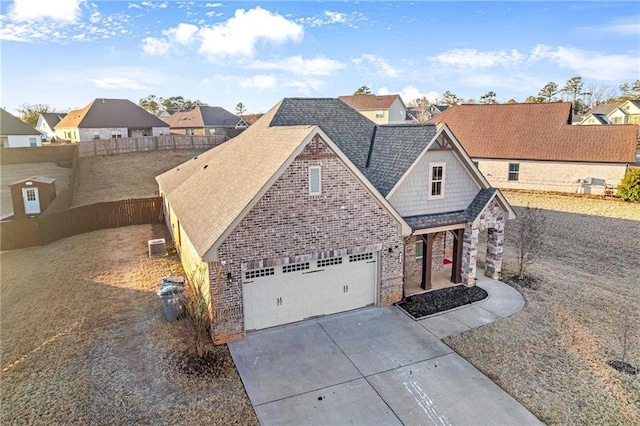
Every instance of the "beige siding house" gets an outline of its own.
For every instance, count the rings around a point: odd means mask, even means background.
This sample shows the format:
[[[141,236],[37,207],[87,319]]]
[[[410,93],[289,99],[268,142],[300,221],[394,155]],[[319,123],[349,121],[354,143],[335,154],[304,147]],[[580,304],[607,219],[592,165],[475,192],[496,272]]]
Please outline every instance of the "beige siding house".
[[[191,135],[210,136],[215,135],[224,136],[230,138],[237,136],[247,127],[247,123],[243,119],[220,107],[206,106],[198,106],[191,110],[176,112],[165,120],[170,127],[171,134]]]
[[[407,118],[407,109],[400,96],[396,94],[390,95],[364,95],[339,96],[339,99],[372,121],[377,124],[394,124],[405,123]]]
[[[156,177],[165,202],[165,216],[189,279],[203,289],[212,316],[211,331],[214,342],[220,344],[243,337],[246,332],[370,305],[385,306],[401,301],[405,295],[425,289],[462,283],[473,286],[476,272],[477,241],[480,232],[488,232],[486,274],[496,278],[501,269],[504,223],[515,214],[500,192],[490,186],[446,126],[424,125],[378,126],[338,99],[296,99],[284,99],[238,137]]]
[[[501,188],[570,192],[574,193],[603,194],[617,187],[630,165],[635,162],[638,129],[637,125],[603,126],[574,126],[570,125],[571,103],[546,103],[538,104],[461,105],[452,107],[430,121],[446,123],[465,148],[480,170],[492,185]]]
[[[82,109],[71,111],[54,127],[56,138],[73,142],[98,139],[105,139],[169,135],[169,125],[163,121],[127,99],[114,99],[98,98]]]

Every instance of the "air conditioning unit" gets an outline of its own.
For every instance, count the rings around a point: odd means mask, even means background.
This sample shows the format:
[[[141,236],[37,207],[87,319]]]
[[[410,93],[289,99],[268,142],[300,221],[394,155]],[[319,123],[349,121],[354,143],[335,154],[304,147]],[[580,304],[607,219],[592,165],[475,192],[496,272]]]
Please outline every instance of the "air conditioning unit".
[[[166,256],[167,254],[166,247],[166,243],[164,238],[156,239],[148,240],[148,249],[149,257]]]

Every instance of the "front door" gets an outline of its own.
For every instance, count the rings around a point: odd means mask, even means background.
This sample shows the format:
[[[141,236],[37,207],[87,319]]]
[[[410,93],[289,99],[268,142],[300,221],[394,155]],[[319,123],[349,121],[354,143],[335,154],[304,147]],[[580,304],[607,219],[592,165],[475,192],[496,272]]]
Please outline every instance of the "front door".
[[[25,214],[27,215],[40,214],[41,212],[39,199],[38,188],[22,188],[23,197]]]

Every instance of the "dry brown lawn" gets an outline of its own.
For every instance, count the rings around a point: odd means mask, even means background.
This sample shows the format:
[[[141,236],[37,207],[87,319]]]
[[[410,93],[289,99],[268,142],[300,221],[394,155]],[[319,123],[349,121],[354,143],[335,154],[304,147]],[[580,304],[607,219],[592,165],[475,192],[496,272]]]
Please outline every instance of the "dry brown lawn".
[[[526,300],[525,309],[510,318],[446,339],[447,343],[548,424],[593,424],[624,425],[640,424],[640,375],[633,376],[620,373],[608,366],[606,361],[620,358],[621,307],[626,305],[632,313],[628,318],[637,334],[640,330],[640,205],[613,200],[533,193],[504,192],[517,211],[527,205],[544,209],[547,217],[547,244],[544,255],[530,269],[530,273],[542,279],[539,289],[519,288]],[[506,268],[515,271],[514,241],[507,225],[505,246]],[[640,368],[640,339],[636,341],[627,359],[632,364]]]
[[[165,150],[158,151],[84,157],[80,159],[78,182],[73,202],[74,206],[84,205],[107,201],[114,201],[123,199],[151,197],[157,194],[158,186],[154,177],[200,154],[204,150]]]
[[[163,226],[141,225],[89,233],[61,240],[46,246],[0,253],[1,270],[0,355],[1,367],[0,424],[257,424],[256,418],[226,346],[214,348],[215,368],[205,374],[194,374],[182,368],[185,353],[189,354],[193,347],[181,324],[185,322],[169,323],[164,319],[161,301],[155,293],[161,277],[183,273],[177,257],[147,258],[147,239],[165,236]]]

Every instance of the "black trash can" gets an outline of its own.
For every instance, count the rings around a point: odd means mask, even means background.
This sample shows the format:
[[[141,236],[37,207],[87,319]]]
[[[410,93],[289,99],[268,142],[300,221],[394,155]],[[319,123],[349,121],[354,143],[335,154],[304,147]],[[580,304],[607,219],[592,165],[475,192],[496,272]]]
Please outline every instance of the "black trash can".
[[[161,298],[163,303],[165,316],[168,322],[172,322],[176,321],[180,315],[184,314],[184,287],[179,285],[171,284],[164,285],[164,283],[157,293]]]

